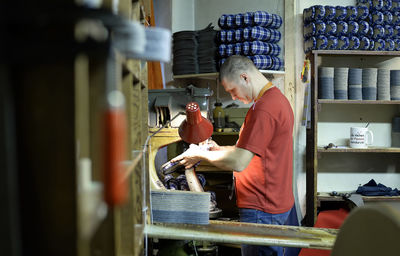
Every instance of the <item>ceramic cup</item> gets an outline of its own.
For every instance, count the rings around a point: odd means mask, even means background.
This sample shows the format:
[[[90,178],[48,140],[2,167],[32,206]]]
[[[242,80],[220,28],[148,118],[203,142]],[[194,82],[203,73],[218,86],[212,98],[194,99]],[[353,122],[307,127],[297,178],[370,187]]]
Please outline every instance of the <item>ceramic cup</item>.
[[[368,145],[371,145],[373,142],[373,135],[372,131],[368,130],[368,128],[362,127],[351,127],[350,130],[350,147],[353,148],[368,148]]]

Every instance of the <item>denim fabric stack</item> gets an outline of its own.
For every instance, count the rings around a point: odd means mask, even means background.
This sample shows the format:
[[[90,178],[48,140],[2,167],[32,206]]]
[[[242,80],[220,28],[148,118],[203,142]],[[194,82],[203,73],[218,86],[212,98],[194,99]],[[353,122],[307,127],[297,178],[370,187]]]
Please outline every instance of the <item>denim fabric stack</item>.
[[[205,29],[197,31],[180,31],[173,34],[173,74],[176,75],[217,72],[217,49],[216,36],[217,32],[210,23]]]
[[[318,68],[318,99],[343,100],[400,100],[400,70],[392,70],[381,68],[358,68],[336,67],[324,67],[322,66]]]
[[[400,50],[400,0],[357,0],[356,6],[327,6],[317,5],[304,9],[303,14],[304,26],[303,30],[304,42],[304,51],[307,53],[314,49],[327,50],[355,50],[396,51]]]
[[[219,19],[218,23],[221,29],[217,35],[219,42],[218,55],[219,53],[220,59],[219,64],[222,65],[226,58],[232,55],[241,55],[246,56],[253,61],[257,68],[265,70],[282,70],[284,65],[281,55],[281,48],[278,44],[281,39],[281,33],[278,29],[282,26],[282,18],[276,14],[271,14],[265,11],[257,11],[235,14],[223,14]]]

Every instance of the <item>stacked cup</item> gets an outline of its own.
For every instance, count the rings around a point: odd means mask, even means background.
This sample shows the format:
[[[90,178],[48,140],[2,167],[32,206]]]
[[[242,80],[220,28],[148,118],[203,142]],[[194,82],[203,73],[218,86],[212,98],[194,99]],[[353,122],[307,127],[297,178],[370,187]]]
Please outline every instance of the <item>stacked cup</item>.
[[[391,70],[390,73],[390,94],[391,100],[400,100],[400,70]]]
[[[362,71],[362,99],[365,100],[376,100],[377,98],[377,68],[364,68]]]
[[[349,68],[348,81],[348,99],[351,100],[362,100],[362,69],[360,68]]]
[[[390,100],[390,73],[389,69],[378,69],[377,78],[377,99],[380,100]]]
[[[348,98],[348,76],[349,68],[343,67],[339,67],[341,68],[334,68],[334,98],[340,100],[347,100]]]
[[[318,83],[319,99],[334,99],[334,68],[332,67],[319,67]]]

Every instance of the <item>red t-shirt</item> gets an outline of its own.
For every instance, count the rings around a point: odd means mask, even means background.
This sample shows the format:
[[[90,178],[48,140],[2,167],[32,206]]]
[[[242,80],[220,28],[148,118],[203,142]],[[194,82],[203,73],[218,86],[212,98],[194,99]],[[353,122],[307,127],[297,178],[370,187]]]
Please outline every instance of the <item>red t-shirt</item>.
[[[292,188],[293,164],[293,128],[294,118],[292,109],[287,99],[278,88],[272,87],[256,102],[250,108],[246,115],[236,146],[253,152],[255,155],[247,167],[242,172],[235,172],[237,204],[239,208],[248,208],[255,209],[274,214],[282,213],[291,209],[294,203]]]

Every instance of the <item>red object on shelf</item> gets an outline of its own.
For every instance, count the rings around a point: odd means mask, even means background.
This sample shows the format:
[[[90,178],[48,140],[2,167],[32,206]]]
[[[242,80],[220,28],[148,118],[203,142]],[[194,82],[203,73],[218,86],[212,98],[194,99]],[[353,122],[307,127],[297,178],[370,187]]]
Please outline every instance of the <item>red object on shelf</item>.
[[[186,105],[186,119],[181,124],[178,131],[180,136],[185,142],[190,143],[196,144],[204,141],[211,137],[213,130],[213,126],[209,120],[203,117],[202,117],[198,103],[194,102],[191,102]]]
[[[126,118],[124,109],[118,108],[108,110],[105,114],[105,128],[104,163],[104,184],[105,188],[104,193],[105,200],[109,206],[115,206],[124,203],[128,196],[128,186],[127,182],[124,178],[124,171],[122,163],[126,158]]]

